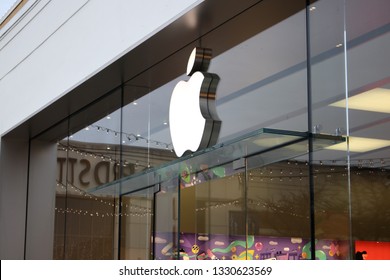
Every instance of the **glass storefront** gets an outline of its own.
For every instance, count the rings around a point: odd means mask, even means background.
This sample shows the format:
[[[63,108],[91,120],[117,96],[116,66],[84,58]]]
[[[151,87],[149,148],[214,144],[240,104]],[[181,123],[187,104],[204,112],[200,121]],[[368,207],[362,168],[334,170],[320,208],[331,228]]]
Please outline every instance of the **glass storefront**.
[[[306,1],[297,1],[283,9],[271,5],[271,1],[261,1],[180,49],[156,65],[122,84],[89,106],[71,116],[61,124],[67,130],[57,141],[58,145],[56,193],[54,259],[277,259],[354,259],[356,251],[367,251],[372,258],[389,258],[382,249],[390,244],[388,201],[390,197],[390,163],[389,105],[383,105],[390,92],[389,45],[390,39],[389,4],[385,1],[320,0],[306,7]],[[216,107],[222,126],[217,144],[213,147],[179,158],[174,154],[169,129],[169,102],[174,87],[179,81],[190,79],[185,73],[188,56],[195,45],[213,49],[209,72],[218,74],[220,80],[217,90]],[[183,135],[191,137],[191,122],[182,128]],[[170,73],[170,65],[182,66],[181,74]],[[376,16],[367,17],[363,15],[368,9]]]

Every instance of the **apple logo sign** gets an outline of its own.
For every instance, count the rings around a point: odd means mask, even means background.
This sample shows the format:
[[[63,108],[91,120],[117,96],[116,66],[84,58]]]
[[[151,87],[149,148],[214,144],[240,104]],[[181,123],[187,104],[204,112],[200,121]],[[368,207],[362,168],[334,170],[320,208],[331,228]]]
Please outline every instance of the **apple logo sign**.
[[[169,112],[169,122],[172,141],[175,153],[179,157],[192,151],[193,152],[212,146],[217,142],[221,126],[221,122],[218,117],[216,110],[216,89],[220,79],[218,75],[207,72],[211,58],[211,49],[203,48],[194,48],[189,58],[187,68],[187,75],[192,77],[187,81],[182,81],[178,82],[173,91],[171,96]]]

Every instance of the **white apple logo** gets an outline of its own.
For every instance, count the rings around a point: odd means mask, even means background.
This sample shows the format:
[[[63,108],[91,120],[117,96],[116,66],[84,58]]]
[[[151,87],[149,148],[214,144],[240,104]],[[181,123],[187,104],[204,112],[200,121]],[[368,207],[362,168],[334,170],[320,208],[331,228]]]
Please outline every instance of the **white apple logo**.
[[[211,58],[211,50],[202,48],[194,48],[190,56],[187,67],[187,75],[191,76],[188,82],[184,81],[180,81],[173,90],[170,102],[169,117],[170,131],[173,145],[176,155],[179,157],[189,151],[194,152],[213,145],[217,142],[221,126],[221,122],[217,116],[215,103],[217,86],[220,79],[218,75],[206,72],[208,68]]]

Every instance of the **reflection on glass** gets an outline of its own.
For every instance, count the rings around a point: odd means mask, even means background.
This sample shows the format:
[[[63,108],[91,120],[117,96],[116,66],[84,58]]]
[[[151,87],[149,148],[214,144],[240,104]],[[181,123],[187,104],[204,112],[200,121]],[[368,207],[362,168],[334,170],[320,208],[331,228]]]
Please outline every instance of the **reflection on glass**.
[[[346,113],[345,109],[336,110],[328,105],[337,100],[345,99],[345,72],[344,31],[344,2],[340,1],[317,1],[311,5],[316,9],[311,9],[309,13],[310,34],[309,35],[311,74],[311,99],[312,105],[311,120],[312,126],[308,130],[323,133],[335,134],[338,128],[345,131],[346,127]]]
[[[204,259],[246,259],[245,204],[244,198],[245,194],[245,182],[243,174],[236,171],[232,168],[232,164],[210,168],[206,165],[203,166],[202,170],[194,174],[185,169],[181,174],[180,208],[181,212],[180,218],[181,244],[182,256],[183,258],[203,260]],[[231,247],[235,247],[236,251],[230,253]],[[234,239],[236,246],[229,246]]]
[[[288,260],[311,259],[305,250],[310,242],[309,193],[308,182],[308,168],[307,163],[301,160],[290,160],[278,162],[265,166],[254,168],[249,167],[248,174],[248,234],[255,236],[255,259],[267,259]],[[256,162],[260,161],[252,159],[248,162]]]
[[[347,108],[337,108],[329,105],[346,97],[346,60],[347,56],[344,36],[345,10],[345,2],[337,1],[317,1],[311,5],[317,9],[310,10],[309,15],[310,32],[309,36],[311,73],[311,98],[312,104],[311,121],[312,127],[309,127],[310,131],[335,135],[346,135],[348,126],[347,121]],[[310,188],[313,195],[312,214],[313,219],[312,238],[313,243],[307,252],[312,259],[344,259],[349,258],[350,242],[349,217],[349,193],[348,176],[339,176],[338,180],[331,182],[328,171],[337,166],[332,161],[342,159],[346,169],[348,164],[346,151],[327,150],[311,154],[312,177]],[[330,244],[322,244],[322,240],[329,240]],[[329,160],[329,165],[324,164],[324,160]]]
[[[173,149],[168,131],[168,106],[162,106],[169,102],[169,92],[156,91],[151,93],[147,86],[133,85],[137,81],[132,81],[124,86],[123,95],[124,106],[122,109],[122,143],[123,151],[122,155],[123,173],[124,177],[147,170],[150,168],[158,166],[165,162],[170,161],[176,158],[172,150]]]
[[[388,205],[390,198],[390,113],[389,108],[390,82],[390,58],[388,54],[390,33],[388,12],[390,7],[388,1],[375,0],[370,2],[362,1],[357,5],[355,1],[346,0],[346,34],[348,45],[348,78],[349,96],[348,100],[351,138],[359,137],[373,139],[368,144],[381,140],[382,146],[366,146],[365,152],[350,149],[350,164],[352,236],[353,255],[358,252],[366,251],[368,260],[381,259],[390,259],[390,213]],[[371,11],[367,17],[367,9]]]
[[[88,194],[85,187],[82,183],[84,178],[83,173],[87,175],[90,168],[86,168],[92,166],[100,166],[93,164],[80,153],[75,152],[75,147],[70,140],[65,139],[58,144],[58,153],[57,162],[58,172],[56,198],[56,203],[54,253],[54,259],[113,259],[113,220],[115,207],[113,199]],[[85,169],[80,169],[81,164]]]
[[[160,191],[155,196],[155,210],[154,214],[155,222],[155,227],[153,235],[153,258],[159,260],[173,260],[178,259],[181,254],[179,239],[179,214],[181,210],[179,208],[179,196],[178,179],[173,179],[173,180],[165,182],[160,185]]]
[[[54,259],[115,259],[116,251],[114,229],[118,224],[119,205],[115,195],[101,196],[89,194],[88,189],[117,180],[120,175],[120,138],[117,134],[120,130],[120,111],[113,112],[91,125],[84,125],[83,119],[89,117],[89,110],[85,110],[69,120],[69,127],[73,130],[80,129],[68,137],[58,142],[58,152],[57,163],[58,173],[57,182],[55,234],[54,249]]]
[[[143,260],[151,258],[152,249],[151,246],[151,235],[153,223],[153,194],[154,196],[153,188],[149,188],[149,189],[122,196],[121,199],[121,215],[120,250],[120,259]]]

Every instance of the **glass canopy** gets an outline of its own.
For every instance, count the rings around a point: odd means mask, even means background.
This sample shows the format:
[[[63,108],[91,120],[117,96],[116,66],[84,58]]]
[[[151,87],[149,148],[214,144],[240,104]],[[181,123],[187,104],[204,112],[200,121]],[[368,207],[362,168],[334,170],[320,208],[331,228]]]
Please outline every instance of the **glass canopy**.
[[[264,165],[302,155],[308,153],[308,140],[313,139],[313,151],[317,151],[338,143],[345,141],[345,137],[322,134],[312,134],[305,132],[301,132],[264,128],[225,143],[221,143],[194,153],[187,155],[163,165],[145,170],[145,171],[125,177],[115,181],[89,189],[88,192],[98,195],[121,195],[137,191],[167,181],[177,178],[181,175],[182,171],[186,170],[191,174],[201,171],[205,168],[211,168],[232,162],[234,168],[239,169],[245,167],[245,158],[256,155],[262,155],[262,159],[259,164],[258,160],[256,165]]]

